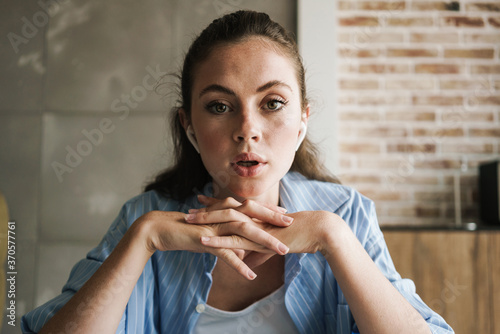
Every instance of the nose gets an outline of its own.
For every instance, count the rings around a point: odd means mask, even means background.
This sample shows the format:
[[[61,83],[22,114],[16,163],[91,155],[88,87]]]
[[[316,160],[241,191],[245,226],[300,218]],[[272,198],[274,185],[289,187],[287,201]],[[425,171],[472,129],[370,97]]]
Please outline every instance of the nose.
[[[238,142],[245,142],[254,141],[258,142],[262,136],[262,132],[261,121],[257,112],[253,112],[247,109],[248,110],[243,110],[239,113],[239,117],[237,117],[236,122],[235,129],[233,135],[234,140]]]

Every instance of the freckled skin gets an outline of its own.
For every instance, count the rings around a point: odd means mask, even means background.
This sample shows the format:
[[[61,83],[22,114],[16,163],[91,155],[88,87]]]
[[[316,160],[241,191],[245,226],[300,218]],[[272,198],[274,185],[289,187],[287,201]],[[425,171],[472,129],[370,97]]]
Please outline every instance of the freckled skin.
[[[307,121],[308,112],[306,118],[302,116],[300,91],[294,66],[286,55],[276,52],[276,48],[269,41],[254,37],[234,45],[225,45],[215,48],[208,58],[198,66],[195,75],[192,94],[191,122],[201,153],[201,159],[221,191],[215,196],[220,198],[233,197],[237,199],[250,198],[265,202],[277,204],[279,181],[288,171],[293,161],[301,120]],[[231,166],[232,159],[241,152],[251,152],[259,154],[266,162],[265,166],[259,174],[253,177],[242,177],[237,175]],[[207,108],[213,101],[227,106],[227,112],[217,114],[213,112],[215,107]],[[211,90],[204,92],[211,85],[221,86],[232,92]],[[258,90],[270,82],[280,82],[272,87]],[[277,105],[284,105],[280,110],[270,110]],[[283,104],[276,104],[275,100],[287,102]]]

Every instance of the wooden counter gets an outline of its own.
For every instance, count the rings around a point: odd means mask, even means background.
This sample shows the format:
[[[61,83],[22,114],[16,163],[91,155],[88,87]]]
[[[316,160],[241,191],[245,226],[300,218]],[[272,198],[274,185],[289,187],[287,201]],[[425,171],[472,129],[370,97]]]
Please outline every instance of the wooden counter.
[[[417,292],[430,307],[443,316],[458,334],[500,334],[500,231],[456,231],[438,230],[434,231],[418,230],[384,230],[386,241],[395,265],[401,276],[412,279],[415,283]]]

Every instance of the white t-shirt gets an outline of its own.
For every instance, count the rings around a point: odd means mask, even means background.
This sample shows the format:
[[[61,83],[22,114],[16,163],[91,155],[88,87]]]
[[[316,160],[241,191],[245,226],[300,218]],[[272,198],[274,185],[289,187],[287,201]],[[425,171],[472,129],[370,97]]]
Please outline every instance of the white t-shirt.
[[[240,311],[234,312],[225,311],[217,309],[207,304],[199,304],[196,309],[201,314],[194,329],[193,334],[270,334],[283,333],[292,334],[299,333],[286,309],[284,301],[285,291],[285,287],[283,286],[271,294]]]

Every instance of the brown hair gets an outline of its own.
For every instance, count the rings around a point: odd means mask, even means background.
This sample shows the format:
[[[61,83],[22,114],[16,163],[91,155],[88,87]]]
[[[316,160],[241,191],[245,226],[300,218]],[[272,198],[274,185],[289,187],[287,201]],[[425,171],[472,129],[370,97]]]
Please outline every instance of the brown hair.
[[[271,20],[267,14],[250,11],[237,11],[215,20],[194,40],[185,57],[180,79],[181,99],[180,105],[171,109],[171,126],[174,149],[174,165],[158,175],[153,182],[145,186],[145,191],[154,190],[177,199],[183,200],[194,192],[201,190],[212,178],[204,166],[200,157],[190,143],[181,124],[178,111],[182,107],[189,119],[191,112],[191,91],[196,70],[196,65],[201,63],[208,57],[212,50],[222,44],[237,43],[254,36],[262,37],[272,42],[291,59],[295,67],[301,94],[301,105],[303,110],[308,106],[305,84],[305,70],[296,43],[289,33],[279,24]],[[298,172],[310,179],[339,183],[338,179],[331,175],[318,158],[318,150],[306,137],[297,151],[290,170]]]

